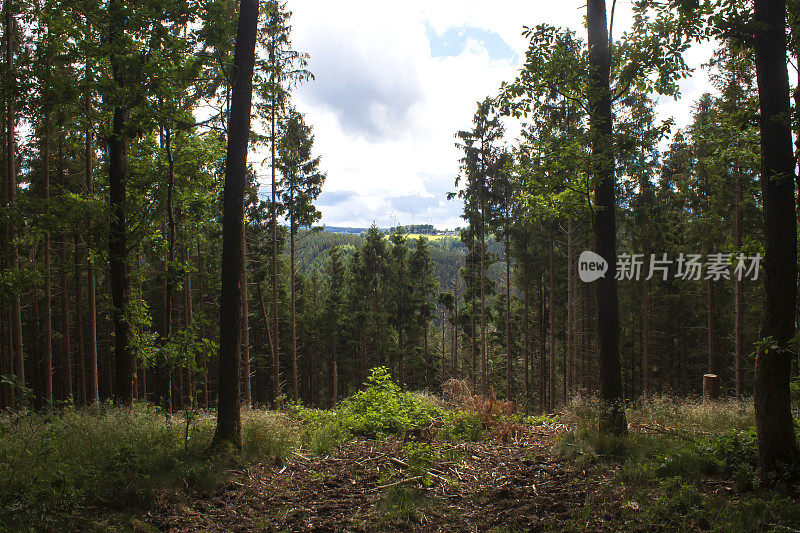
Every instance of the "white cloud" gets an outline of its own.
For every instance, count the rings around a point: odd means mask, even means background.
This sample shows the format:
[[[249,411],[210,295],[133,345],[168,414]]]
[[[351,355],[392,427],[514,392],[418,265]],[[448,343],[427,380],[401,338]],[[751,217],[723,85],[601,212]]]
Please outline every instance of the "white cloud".
[[[329,175],[324,191],[340,201],[320,206],[325,224],[339,226],[385,225],[429,222],[441,227],[463,226],[458,202],[444,199],[458,171],[459,152],[454,148],[454,133],[469,126],[477,101],[495,92],[502,81],[512,79],[524,58],[527,41],[520,35],[523,25],[533,26],[542,23],[570,27],[583,36],[584,1],[556,2],[505,0],[484,1],[410,0],[403,2],[291,0],[294,48],[310,54],[310,68],[317,78],[296,91],[296,104],[314,127],[317,152],[322,155],[322,165]],[[431,30],[440,36],[449,30],[464,30],[465,44],[458,54],[433,57],[426,32]],[[498,57],[482,39],[470,38],[469,27],[498,35],[514,53],[515,57]],[[688,115],[686,101],[708,84],[703,77],[696,83],[687,81],[683,102],[666,106],[663,111]],[[630,20],[630,0],[616,2],[615,34],[622,32]]]

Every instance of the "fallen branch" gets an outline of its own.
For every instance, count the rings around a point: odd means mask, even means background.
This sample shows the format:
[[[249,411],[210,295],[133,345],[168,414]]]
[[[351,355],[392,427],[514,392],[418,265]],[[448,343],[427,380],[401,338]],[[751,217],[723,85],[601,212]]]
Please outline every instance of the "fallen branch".
[[[395,482],[378,486],[373,490],[380,490],[388,488],[395,486],[411,483],[422,480],[422,476],[413,476],[415,477],[408,478]]]

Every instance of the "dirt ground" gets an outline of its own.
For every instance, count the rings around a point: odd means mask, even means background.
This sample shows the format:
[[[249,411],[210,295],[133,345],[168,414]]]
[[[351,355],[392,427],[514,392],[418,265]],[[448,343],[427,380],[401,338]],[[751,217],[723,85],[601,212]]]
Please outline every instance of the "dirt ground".
[[[313,531],[347,532],[374,531],[532,531],[574,529],[585,531],[602,530],[604,521],[600,509],[613,509],[621,497],[613,492],[609,470],[579,469],[552,452],[556,432],[544,426],[516,439],[449,445],[430,469],[429,485],[425,486],[410,473],[401,442],[396,439],[383,441],[361,440],[344,445],[329,456],[319,457],[296,453],[285,463],[256,465],[235,473],[233,478],[211,495],[181,500],[163,499],[144,519],[141,530],[178,532]],[[401,518],[387,510],[386,501],[395,502],[399,490],[415,493],[414,512]]]

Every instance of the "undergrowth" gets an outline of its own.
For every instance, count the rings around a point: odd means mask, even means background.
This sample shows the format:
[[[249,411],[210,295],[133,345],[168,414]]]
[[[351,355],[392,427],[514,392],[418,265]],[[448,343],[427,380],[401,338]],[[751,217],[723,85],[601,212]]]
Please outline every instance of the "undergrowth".
[[[610,435],[597,430],[601,404],[594,398],[576,398],[567,410],[565,417],[571,429],[560,438],[557,452],[583,466],[614,464],[618,483],[623,487],[626,500],[621,507],[625,529],[646,530],[667,530],[758,531],[791,528],[800,522],[800,495],[797,487],[787,483],[762,485],[757,475],[757,445],[752,401],[727,400],[705,404],[699,400],[682,400],[670,397],[655,397],[629,407],[626,412],[630,430],[623,436]]]
[[[420,440],[480,441],[488,435],[487,424],[475,411],[457,411],[446,409],[435,397],[403,390],[393,381],[386,367],[377,367],[372,370],[363,389],[343,401],[335,408],[328,410],[312,409],[293,405],[291,412],[304,426],[302,445],[318,454],[326,454],[336,447],[356,437],[381,439],[393,434],[402,438],[411,435]],[[493,419],[500,422],[500,415]]]
[[[231,466],[249,461],[260,461],[287,454],[292,445],[288,433],[266,417],[245,412],[243,424],[243,452],[235,456],[207,455],[214,429],[213,417],[201,418],[190,425],[187,434],[185,422],[178,417],[168,417],[158,408],[141,404],[128,408],[101,406],[98,412],[69,409],[59,412],[6,415],[0,419],[0,530],[25,531],[88,529],[98,527],[96,509],[102,509],[108,520],[115,520],[115,513],[128,514],[151,507],[158,494],[167,491],[175,494],[188,492],[209,493],[222,480]]]

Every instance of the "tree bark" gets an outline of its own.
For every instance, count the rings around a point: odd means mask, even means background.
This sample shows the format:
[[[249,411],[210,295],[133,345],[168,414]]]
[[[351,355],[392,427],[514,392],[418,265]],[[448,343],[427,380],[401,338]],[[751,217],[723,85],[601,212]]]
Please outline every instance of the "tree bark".
[[[68,247],[66,235],[62,230],[60,237],[60,266],[62,329],[62,363],[63,367],[62,380],[62,399],[69,402],[73,402],[72,368],[70,332],[70,314],[67,278],[67,269]],[[59,183],[62,188],[62,197],[67,195],[67,187],[63,148],[65,134],[62,116],[59,120],[58,157],[57,167],[58,171]]]
[[[744,347],[743,330],[743,279],[739,276],[734,276],[734,318],[735,368],[735,390],[737,399],[741,398],[743,390],[743,351]],[[737,252],[741,252],[742,240],[741,207],[742,195],[742,188],[740,172],[737,164],[734,170],[734,203],[735,247]]]
[[[510,264],[511,260],[510,249],[510,241],[508,224],[506,224],[506,240],[505,245],[506,267],[506,315],[505,319],[506,337],[506,379],[507,383],[506,394],[508,400],[511,400],[513,396],[513,364],[510,346],[511,341],[510,318],[511,278],[510,280]],[[506,216],[508,221],[509,216],[507,212]]]
[[[608,404],[600,424],[602,430],[617,434],[625,433],[627,429],[624,410],[619,351],[619,315],[616,276],[616,208],[613,142],[612,136],[613,122],[610,83],[610,52],[605,0],[587,0],[587,20],[590,74],[589,79],[589,124],[592,154],[591,161],[592,176],[595,183],[595,199],[596,209],[594,224],[597,252],[608,264],[608,273],[597,281],[597,325],[600,354],[600,398]]]
[[[546,333],[545,318],[546,306],[544,298],[543,286],[544,282],[540,279],[538,283],[539,311],[539,381],[539,389],[540,411],[543,413],[547,411],[548,402],[547,401],[547,378],[546,371],[547,367],[546,360],[546,350],[545,346],[546,340]]]
[[[126,211],[126,181],[127,150],[126,125],[130,110],[122,103],[117,102],[113,110],[113,119],[112,132],[108,140],[109,160],[109,188],[111,217],[109,241],[109,254],[114,332],[114,354],[116,362],[116,376],[114,388],[114,400],[129,406],[133,399],[134,358],[129,343],[130,325],[125,316],[129,305],[130,281],[127,260],[128,253]],[[111,66],[114,82],[122,92],[125,88],[125,79],[122,65],[124,59],[118,48],[124,47],[123,38],[125,27],[125,8],[120,0],[111,0],[108,6],[110,20],[109,39],[112,44]]]
[[[77,379],[77,385],[78,389],[77,400],[80,405],[86,405],[86,384],[85,361],[84,325],[83,314],[82,285],[82,278],[80,265],[79,242],[77,232],[74,235],[74,282],[76,318],[76,345],[77,367],[78,374]]]
[[[44,326],[45,343],[44,366],[44,386],[45,398],[48,405],[53,405],[53,368],[52,364],[53,358],[52,335],[52,287],[50,231],[46,228],[44,238],[44,261],[45,265],[44,282],[44,311],[45,315]],[[43,115],[44,128],[42,150],[43,179],[44,183],[45,214],[50,215],[50,132],[49,109],[46,104]],[[49,68],[49,62],[46,62],[46,69]]]
[[[8,202],[12,215],[8,230],[8,242],[11,248],[11,271],[19,272],[19,250],[16,242],[17,236],[16,225],[14,219],[15,215],[17,186],[16,175],[16,114],[14,105],[15,95],[10,93],[6,100],[6,155],[8,190]],[[14,354],[14,370],[19,386],[25,386],[25,378],[21,309],[20,296],[16,291],[12,298],[11,321],[11,330],[12,346]],[[15,21],[12,10],[12,4],[11,0],[5,0],[5,24],[6,64],[7,74],[12,80],[16,79],[14,68],[14,45],[13,41]]]
[[[755,58],[760,107],[761,147],[761,179],[765,238],[764,279],[765,292],[762,337],[773,341],[776,347],[759,349],[756,360],[755,401],[759,465],[762,476],[778,471],[782,465],[796,466],[799,454],[794,431],[790,405],[791,342],[795,333],[795,309],[797,293],[797,223],[794,198],[794,161],[789,116],[789,84],[786,59],[785,20],[786,6],[784,0],[754,0],[755,21],[759,26],[755,42]]]
[[[87,273],[87,299],[89,327],[88,380],[88,394],[89,402],[93,405],[99,404],[99,393],[97,347],[97,323],[96,300],[96,285],[94,269],[91,261],[87,261],[86,267]],[[93,137],[90,125],[86,127],[85,138],[85,145],[84,156],[86,188],[87,194],[91,196],[93,192]],[[91,72],[87,67],[86,78],[86,88],[85,103],[87,118],[87,123],[91,125]]]
[[[279,349],[278,308],[278,274],[277,211],[276,155],[276,117],[277,95],[275,71],[276,54],[274,40],[270,45],[270,61],[274,68],[270,72],[271,90],[271,104],[270,109],[271,131],[270,137],[271,153],[271,204],[272,234],[272,328],[273,349],[272,353],[273,361],[273,392],[275,401],[280,403],[281,391],[279,360]]]
[[[242,290],[243,294],[242,301],[242,379],[243,399],[244,405],[249,409],[252,405],[251,378],[250,355],[249,316],[249,306],[248,302],[249,298],[248,281],[247,254],[247,244],[246,225],[243,229],[244,239],[242,250],[243,255],[242,260]]]
[[[241,421],[239,387],[239,346],[241,327],[244,231],[244,196],[247,168],[247,155],[250,130],[250,116],[252,97],[252,85],[258,17],[258,2],[254,0],[241,0],[235,46],[231,106],[228,128],[228,144],[225,167],[226,178],[223,202],[223,245],[222,278],[220,310],[219,388],[217,426],[214,439],[215,443],[229,442],[237,448],[241,448]]]
[[[554,234],[553,223],[551,223],[550,228],[548,249],[549,255],[549,307],[548,311],[549,319],[549,368],[548,391],[548,411],[553,413],[555,402],[555,311],[555,262],[553,242],[555,237]]]
[[[293,217],[290,217],[290,282],[291,304],[291,331],[292,353],[293,398],[296,404],[299,398],[298,381],[297,350],[296,337],[296,306],[295,283],[295,222]],[[293,191],[290,192],[291,198],[290,203],[294,203],[294,198]]]

